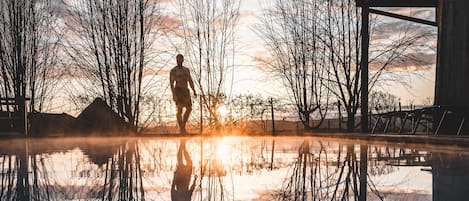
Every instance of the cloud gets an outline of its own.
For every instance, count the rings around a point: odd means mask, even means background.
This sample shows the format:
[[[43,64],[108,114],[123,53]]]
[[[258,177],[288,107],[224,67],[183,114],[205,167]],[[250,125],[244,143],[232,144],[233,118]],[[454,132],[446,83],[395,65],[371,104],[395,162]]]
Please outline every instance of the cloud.
[[[165,68],[157,68],[159,69],[151,68],[144,68],[143,71],[143,76],[149,76],[168,75],[169,77],[169,74],[170,70]]]
[[[174,17],[166,16],[162,16],[160,17],[161,23],[162,28],[169,30],[175,29],[176,28],[180,26],[182,22],[178,19]]]
[[[258,15],[258,13],[254,11],[250,10],[240,10],[239,13],[240,18],[253,17],[257,17]]]
[[[253,57],[252,56],[252,61],[259,70],[264,71],[268,71],[272,68],[270,66],[272,63],[273,58],[271,56],[267,51],[256,51]]]
[[[433,8],[379,8],[379,10],[381,10],[397,14],[413,17],[430,20],[434,20],[435,18],[435,9]]]
[[[393,18],[385,16],[377,15],[373,15],[372,24],[372,40],[397,40],[403,33],[410,32],[414,33],[419,32],[431,32],[436,36],[437,28],[432,26],[416,23],[400,19]],[[422,8],[378,8],[381,10],[387,11],[393,13],[414,17],[427,20],[434,21],[435,17],[434,9]]]
[[[392,53],[400,56],[394,59],[393,59],[391,63],[386,64],[386,71],[413,72],[422,72],[430,70],[436,65],[436,60],[437,28],[431,26],[419,24],[402,20],[390,18],[392,19],[380,20],[372,27],[372,35],[370,45],[371,59],[381,51],[388,49],[392,50],[385,55],[373,61],[370,65],[370,70],[379,70],[387,61],[386,57],[393,57]],[[406,9],[397,8],[392,11],[401,13],[410,11]],[[421,16],[425,15],[428,16],[429,14],[428,10],[419,10]]]
[[[429,71],[435,65],[436,61],[436,54],[431,52],[426,53],[424,52],[413,52],[409,53],[405,53],[398,58],[392,61],[391,63],[387,64],[384,70],[388,71],[409,72],[420,72]],[[377,59],[369,64],[370,71],[376,71],[380,69],[384,66],[387,61],[381,59]]]

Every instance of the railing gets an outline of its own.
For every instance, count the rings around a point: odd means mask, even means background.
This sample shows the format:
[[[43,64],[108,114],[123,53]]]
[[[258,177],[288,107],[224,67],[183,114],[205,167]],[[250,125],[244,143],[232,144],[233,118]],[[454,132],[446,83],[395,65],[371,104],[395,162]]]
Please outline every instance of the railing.
[[[433,133],[435,135],[441,134],[443,127],[451,129],[450,133],[458,135],[461,135],[464,130],[466,118],[465,113],[465,109],[439,105],[428,107],[413,110],[397,111],[373,115],[376,119],[372,132],[377,134],[379,125],[384,123],[384,129],[382,129],[383,134],[389,132],[389,124],[393,121],[399,120],[400,124],[398,133],[401,134],[405,133],[416,134],[418,130],[424,128],[427,134]],[[407,133],[406,130],[410,130]]]
[[[27,135],[28,127],[27,117],[28,111],[27,112],[26,102],[30,100],[29,98],[21,98],[17,99],[13,98],[0,98],[0,134],[22,134]]]

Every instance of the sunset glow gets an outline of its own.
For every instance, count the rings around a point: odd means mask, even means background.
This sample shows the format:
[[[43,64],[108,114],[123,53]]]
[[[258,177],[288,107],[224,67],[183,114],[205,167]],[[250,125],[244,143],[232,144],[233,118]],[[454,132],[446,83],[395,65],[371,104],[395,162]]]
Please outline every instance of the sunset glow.
[[[203,138],[203,147],[217,147],[212,151],[204,150],[204,162],[210,164],[213,175],[205,175],[202,179],[202,191],[196,190],[193,195],[197,197],[202,193],[205,201],[208,192],[215,193],[211,196],[226,196],[244,200],[257,199],[267,196],[276,196],[275,192],[280,190],[287,191],[285,184],[288,180],[302,175],[294,175],[301,159],[298,155],[298,149],[305,141],[309,143],[311,154],[318,163],[307,164],[305,168],[321,168],[321,178],[327,178],[324,182],[336,179],[343,182],[354,181],[339,177],[335,161],[343,162],[349,159],[357,160],[357,157],[348,157],[343,152],[355,155],[359,154],[358,144],[353,144],[337,141],[325,141],[318,138],[266,138],[260,139],[229,137],[225,138]],[[131,171],[138,176],[138,168],[145,172],[145,177],[140,178],[145,186],[145,195],[151,200],[170,200],[170,187],[173,176],[178,144],[179,138],[169,139],[142,139],[137,142],[130,139],[110,139],[106,140],[122,148],[123,153],[111,151],[113,146],[96,145],[88,146],[95,143],[82,139],[75,139],[71,141],[48,141],[58,148],[71,143],[79,144],[79,148],[62,152],[54,152],[47,154],[28,152],[34,158],[44,158],[43,162],[31,167],[43,175],[37,179],[41,184],[68,189],[64,192],[85,199],[89,198],[91,192],[101,188],[108,189],[110,172],[105,168],[114,165],[115,171]],[[377,160],[384,154],[379,150],[388,150],[391,154],[406,153],[416,153],[413,148],[401,147],[387,144],[370,146],[369,179],[375,185],[369,192],[379,191],[391,198],[400,199],[407,196],[422,196],[427,198],[432,196],[431,174],[423,170],[427,165],[412,167],[393,165],[388,162]],[[194,174],[200,178],[199,171],[201,167],[198,158],[200,156],[199,139],[187,141],[188,153],[194,162]],[[273,169],[269,169],[271,160],[266,160],[258,150],[265,142],[272,140],[276,142],[275,154],[273,160]],[[130,170],[119,164],[123,158],[135,160],[139,159],[138,163],[127,164]],[[97,146],[103,146],[99,149],[111,153],[108,155],[96,155]],[[49,188],[50,196],[62,196],[55,188]],[[420,161],[427,159],[427,148],[422,148]],[[122,180],[114,180],[116,187],[121,188],[125,185]],[[8,168],[8,160],[0,160],[0,164]],[[36,145],[29,142],[29,146],[35,150],[41,150]],[[353,146],[357,149],[346,149],[346,146]],[[11,157],[14,162],[23,159]],[[132,152],[135,146],[139,152]],[[124,176],[123,172],[114,176]],[[141,188],[137,182],[135,188]],[[322,196],[334,196],[329,193]],[[168,158],[160,161],[159,157]],[[435,155],[441,152],[433,151]],[[11,148],[5,144],[4,148]],[[104,139],[93,138],[99,141]],[[270,149],[265,152],[270,154]],[[235,156],[234,160],[229,160]],[[42,179],[47,176],[47,180]]]
[[[0,0],[0,201],[84,200],[131,201],[290,201],[308,200],[375,201],[381,200],[456,201],[467,199],[469,190],[469,100],[469,0],[37,0]]]

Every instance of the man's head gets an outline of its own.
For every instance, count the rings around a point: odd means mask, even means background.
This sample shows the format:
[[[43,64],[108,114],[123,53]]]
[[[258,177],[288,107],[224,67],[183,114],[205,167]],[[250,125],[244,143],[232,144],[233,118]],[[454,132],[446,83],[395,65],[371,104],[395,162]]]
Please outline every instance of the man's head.
[[[178,66],[182,66],[182,64],[184,60],[184,56],[182,54],[178,54],[176,57],[177,64]]]

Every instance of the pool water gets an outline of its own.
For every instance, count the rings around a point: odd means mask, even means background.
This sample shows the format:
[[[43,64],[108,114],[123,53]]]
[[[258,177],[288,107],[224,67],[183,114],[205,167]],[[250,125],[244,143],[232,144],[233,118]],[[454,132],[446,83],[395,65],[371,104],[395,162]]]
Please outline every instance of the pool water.
[[[465,200],[469,187],[469,149],[457,147],[403,144],[398,144],[305,137],[247,137],[175,138],[146,138],[49,138],[0,140],[0,160],[1,182],[0,200],[211,200],[215,201],[228,200]]]

